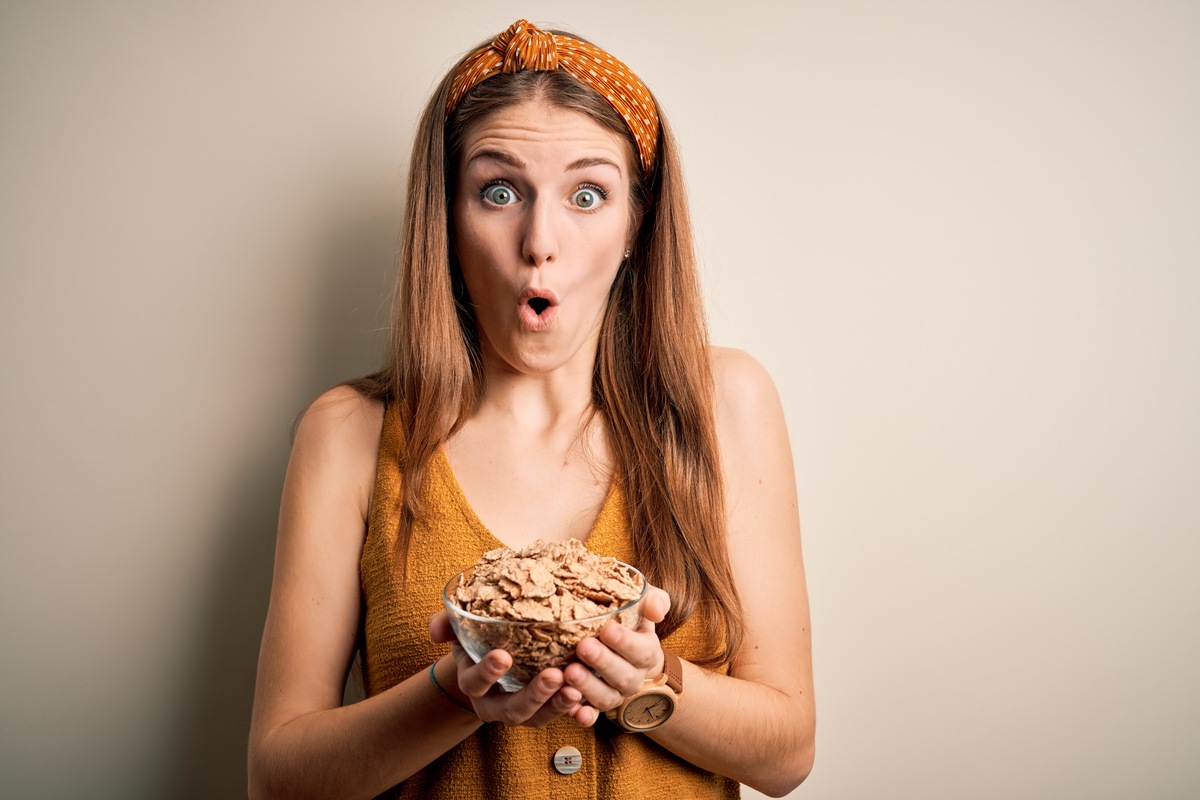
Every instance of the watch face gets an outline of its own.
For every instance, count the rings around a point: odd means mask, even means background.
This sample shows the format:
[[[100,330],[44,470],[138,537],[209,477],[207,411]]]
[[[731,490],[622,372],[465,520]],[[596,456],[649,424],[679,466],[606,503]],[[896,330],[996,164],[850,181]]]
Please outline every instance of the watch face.
[[[622,716],[626,727],[638,730],[649,730],[657,727],[669,718],[674,709],[675,703],[673,698],[665,694],[651,692],[631,699],[625,709]]]

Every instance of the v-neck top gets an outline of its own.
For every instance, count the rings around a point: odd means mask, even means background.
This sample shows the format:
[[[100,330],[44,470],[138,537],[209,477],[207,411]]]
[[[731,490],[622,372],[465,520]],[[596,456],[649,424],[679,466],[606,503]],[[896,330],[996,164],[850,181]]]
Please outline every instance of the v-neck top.
[[[584,540],[590,549],[602,555],[611,555],[629,563],[627,557],[614,555],[606,549],[619,544],[616,534],[621,526],[621,516],[616,516],[624,511],[624,499],[614,481],[611,482],[595,519]],[[477,531],[482,539],[490,543],[488,549],[507,547],[478,516],[457,479],[444,448],[439,447],[435,452],[431,470],[444,480],[449,495],[473,530]]]
[[[442,609],[441,591],[452,576],[472,566],[483,553],[504,545],[481,523],[460,487],[441,448],[432,458],[421,494],[425,512],[414,523],[407,556],[407,576],[403,577],[396,558],[398,503],[403,484],[404,436],[402,419],[396,404],[388,404],[384,417],[376,479],[367,534],[360,563],[364,610],[362,655],[364,688],[369,698],[424,670],[449,651],[449,645],[431,643],[428,633],[429,618]],[[642,735],[625,732],[604,718],[588,729],[565,717],[539,729],[486,723],[459,744],[383,796],[399,798],[562,800],[568,799],[621,800],[628,798],[739,798],[739,784],[692,765]],[[585,541],[588,550],[636,565],[625,499],[619,480],[614,480]],[[685,659],[695,660],[707,651],[703,621],[697,613],[663,641],[665,646]],[[553,766],[554,753],[566,745],[580,750],[582,767],[572,775],[561,775]]]

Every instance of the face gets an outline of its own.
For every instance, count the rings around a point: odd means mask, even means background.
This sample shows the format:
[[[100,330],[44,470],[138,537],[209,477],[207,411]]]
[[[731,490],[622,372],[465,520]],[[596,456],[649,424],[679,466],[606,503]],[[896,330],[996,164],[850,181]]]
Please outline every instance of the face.
[[[456,252],[474,311],[485,363],[490,367],[534,375],[572,366],[590,372],[610,288],[633,236],[630,208],[631,152],[624,139],[581,114],[539,102],[501,108],[469,129],[461,150],[453,209]]]

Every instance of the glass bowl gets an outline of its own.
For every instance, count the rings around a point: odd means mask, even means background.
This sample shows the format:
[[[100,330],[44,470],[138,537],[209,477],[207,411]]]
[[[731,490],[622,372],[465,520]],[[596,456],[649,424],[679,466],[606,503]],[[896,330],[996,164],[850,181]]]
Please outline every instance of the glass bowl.
[[[445,586],[442,596],[453,630],[461,646],[477,664],[492,649],[506,650],[512,657],[514,664],[498,683],[509,692],[518,691],[543,670],[551,667],[561,669],[575,659],[575,646],[584,638],[596,635],[609,620],[615,620],[629,628],[634,628],[642,621],[641,605],[648,589],[648,582],[639,570],[621,561],[617,564],[641,582],[641,592],[635,599],[602,614],[575,620],[545,621],[523,621],[480,616],[460,608],[453,598],[453,593],[463,581],[469,580],[474,571],[473,567],[454,576]]]

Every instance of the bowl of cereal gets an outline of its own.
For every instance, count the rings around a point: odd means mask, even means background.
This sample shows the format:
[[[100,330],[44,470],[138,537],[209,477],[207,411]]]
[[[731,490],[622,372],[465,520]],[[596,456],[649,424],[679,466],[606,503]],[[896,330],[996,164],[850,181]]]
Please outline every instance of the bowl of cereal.
[[[545,542],[539,540],[518,551],[503,547],[484,554],[473,567],[451,578],[443,591],[443,599],[453,630],[460,644],[477,664],[492,649],[506,650],[513,658],[512,668],[498,681],[509,692],[519,690],[545,668],[564,668],[574,657],[576,644],[586,637],[595,636],[610,619],[633,629],[641,620],[641,604],[649,586],[644,576],[634,566],[591,552],[577,539],[563,541]]]

